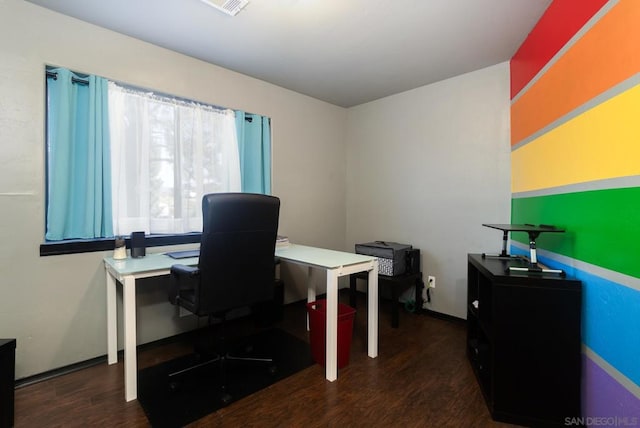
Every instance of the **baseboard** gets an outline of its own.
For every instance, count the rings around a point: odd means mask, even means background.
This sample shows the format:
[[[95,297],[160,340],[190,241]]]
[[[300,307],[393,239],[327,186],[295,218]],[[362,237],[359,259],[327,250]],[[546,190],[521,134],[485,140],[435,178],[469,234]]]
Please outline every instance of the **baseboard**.
[[[436,318],[454,322],[466,324],[466,319],[443,313],[427,309],[423,309],[419,312],[433,317]]]
[[[97,357],[76,363],[34,375],[15,380],[15,389],[17,389],[52,379],[56,377],[64,375],[100,364],[107,362],[107,355]]]
[[[439,312],[428,309],[419,309],[413,314],[422,314],[431,316],[435,318],[441,319],[458,323],[462,323],[466,324],[466,319],[457,317],[452,315]],[[344,288],[338,291],[341,293],[345,293],[349,292],[349,288]],[[367,294],[363,291],[357,290],[356,293],[363,295]]]

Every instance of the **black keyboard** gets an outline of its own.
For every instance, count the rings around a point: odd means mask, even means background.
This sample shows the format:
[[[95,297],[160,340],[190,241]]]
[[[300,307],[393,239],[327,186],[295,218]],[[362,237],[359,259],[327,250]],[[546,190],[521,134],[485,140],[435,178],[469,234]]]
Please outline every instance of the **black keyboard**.
[[[196,250],[190,250],[176,251],[164,253],[168,256],[175,259],[181,259],[188,258],[199,257],[199,249],[194,249]]]

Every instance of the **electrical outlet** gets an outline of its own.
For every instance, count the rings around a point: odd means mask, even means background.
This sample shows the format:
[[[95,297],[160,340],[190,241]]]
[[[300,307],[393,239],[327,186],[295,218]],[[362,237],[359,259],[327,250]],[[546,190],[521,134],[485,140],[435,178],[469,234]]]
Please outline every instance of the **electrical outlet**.
[[[430,276],[432,275],[428,276],[428,287],[431,288],[436,288],[436,280],[435,276]]]

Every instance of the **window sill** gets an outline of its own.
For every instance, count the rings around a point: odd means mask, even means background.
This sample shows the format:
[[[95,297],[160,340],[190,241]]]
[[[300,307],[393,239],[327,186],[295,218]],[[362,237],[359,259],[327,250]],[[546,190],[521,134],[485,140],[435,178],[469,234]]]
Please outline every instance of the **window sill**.
[[[113,250],[115,245],[115,238],[105,238],[101,239],[81,240],[71,240],[46,242],[40,245],[40,256],[46,256],[72,254],[81,253]],[[200,243],[201,233],[193,233],[173,235],[149,235],[145,236],[145,248],[153,247],[174,245],[196,243]],[[125,238],[127,248],[130,248],[130,237]]]

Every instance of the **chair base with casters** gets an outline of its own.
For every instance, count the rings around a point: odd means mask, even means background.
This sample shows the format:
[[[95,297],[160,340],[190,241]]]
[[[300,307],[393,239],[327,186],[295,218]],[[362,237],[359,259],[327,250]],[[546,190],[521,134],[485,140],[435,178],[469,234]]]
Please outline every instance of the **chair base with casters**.
[[[180,384],[182,376],[195,370],[201,369],[214,364],[218,364],[220,387],[220,400],[222,404],[226,406],[233,401],[233,397],[227,389],[227,375],[226,371],[228,364],[253,364],[264,365],[267,372],[271,375],[276,375],[277,369],[274,359],[269,357],[249,356],[253,351],[253,347],[249,344],[244,345],[242,349],[242,356],[234,354],[228,350],[224,340],[226,340],[224,331],[227,320],[224,315],[219,318],[215,317],[221,322],[216,326],[223,331],[218,338],[220,343],[214,347],[214,352],[198,352],[197,354],[203,357],[202,361],[185,368],[173,372],[168,375],[169,387],[172,391],[180,389]],[[215,327],[211,319],[209,319],[209,327]]]

